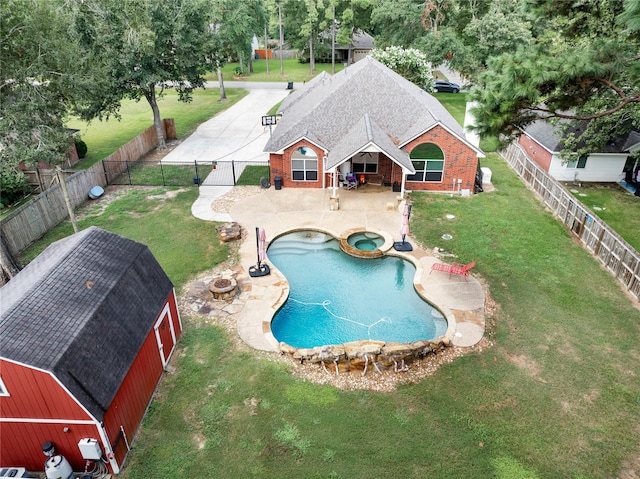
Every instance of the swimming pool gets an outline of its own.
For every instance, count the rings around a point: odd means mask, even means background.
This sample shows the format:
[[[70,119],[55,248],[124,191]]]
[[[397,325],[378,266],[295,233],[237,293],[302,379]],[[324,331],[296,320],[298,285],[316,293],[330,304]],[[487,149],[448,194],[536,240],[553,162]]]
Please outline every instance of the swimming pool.
[[[399,257],[391,256],[364,259],[351,256],[341,251],[338,240],[329,234],[311,230],[306,230],[286,234],[275,239],[270,245],[267,253],[269,261],[281,271],[289,282],[290,290],[288,299],[274,317],[271,324],[271,332],[277,340],[299,349],[368,339],[403,343],[436,338],[445,334],[447,330],[447,321],[439,311],[419,296],[413,286],[415,267],[412,263]]]

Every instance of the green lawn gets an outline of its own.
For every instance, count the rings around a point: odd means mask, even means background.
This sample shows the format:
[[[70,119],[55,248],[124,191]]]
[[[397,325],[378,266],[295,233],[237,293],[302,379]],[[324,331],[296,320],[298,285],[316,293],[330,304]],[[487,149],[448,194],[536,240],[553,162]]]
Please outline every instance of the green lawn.
[[[640,400],[640,356],[636,353],[640,314],[616,282],[561,226],[496,154],[490,154],[482,163],[492,170],[496,191],[467,198],[413,193],[412,236],[428,250],[438,246],[455,254],[459,262],[478,261],[474,271],[487,286],[492,301],[487,302],[488,338],[494,346],[455,360],[421,383],[402,386],[396,392],[344,391],[295,379],[275,356],[237,347],[228,330],[184,318],[184,330],[175,359],[176,372],[165,376],[129,458],[122,479],[183,478],[365,478],[379,476],[402,479],[427,477],[521,479],[574,479],[623,477],[624,469],[638,468]],[[229,258],[228,247],[217,240],[214,225],[191,217],[190,209],[198,190],[134,189],[102,211],[92,202],[81,213],[80,228],[95,225],[147,244],[179,290],[190,278]],[[621,211],[610,221],[622,221],[636,211],[626,197],[609,204],[610,194],[586,190],[587,197],[580,197],[589,207],[604,206],[603,212]],[[66,222],[30,249],[23,259],[27,262],[54,240],[71,234],[71,225]],[[246,175],[258,178],[264,171],[250,168]],[[454,237],[448,241],[440,239],[444,232]]]
[[[269,60],[269,73],[266,72],[266,60],[254,60],[253,65],[254,73],[247,73],[245,78],[241,81],[272,82],[287,82],[291,81],[298,82],[308,81],[321,72],[324,71],[331,73],[331,64],[320,64],[316,63],[314,73],[310,74],[310,65],[301,63],[296,59],[283,59],[283,70],[284,74],[280,76],[280,63],[279,59],[275,58]],[[234,80],[234,70],[239,67],[239,63],[228,63],[223,68],[223,77],[225,81],[230,81]],[[212,71],[206,78],[210,81],[217,81],[217,73]],[[335,70],[337,72],[341,71],[344,66],[340,63],[336,63]]]
[[[427,248],[442,247],[456,254],[460,262],[479,261],[475,271],[487,285],[496,306],[488,308],[488,337],[495,345],[444,365],[434,376],[391,393],[343,391],[298,380],[273,356],[235,347],[226,330],[187,320],[176,357],[176,373],[166,375],[122,475],[123,479],[248,477],[267,478],[421,478],[427,476],[454,478],[565,478],[570,479],[619,477],[626,461],[637,459],[640,409],[640,356],[636,352],[640,315],[612,277],[584,250],[536,199],[502,160],[491,154],[484,163],[492,169],[496,191],[465,198],[413,193],[412,235]],[[162,188],[152,193],[136,191],[112,203],[104,213],[82,219],[81,227],[93,224],[148,244],[177,287],[185,285],[189,277],[227,258],[228,251],[217,241],[213,225],[194,219],[189,212],[196,193],[192,188],[172,198]],[[442,241],[444,232],[453,235],[452,241]]]
[[[194,218],[190,213],[191,207],[199,193],[197,188],[161,188],[133,188],[124,196],[113,202],[103,211],[99,202],[86,203],[76,214],[82,219],[78,219],[78,226],[81,230],[93,225],[143,243],[148,246],[174,284],[178,288],[184,284],[186,280],[199,272],[204,271],[227,259],[228,253],[227,245],[219,243],[215,224]],[[21,257],[22,263],[27,263],[41,252],[52,242],[73,234],[72,225],[67,221],[53,230],[27,250]]]
[[[76,119],[71,119],[66,123],[69,128],[79,129],[82,138],[88,146],[88,153],[86,158],[77,165],[76,169],[86,168],[101,160],[153,125],[153,115],[149,104],[144,99],[138,102],[127,100],[123,101],[120,113],[121,119],[112,118],[107,121],[95,120],[89,123]],[[203,90],[196,90],[190,103],[179,102],[177,93],[172,90],[166,91],[165,95],[158,100],[162,118],[174,118],[178,139],[187,136],[196,129],[199,124],[214,116],[219,112],[231,106],[247,94],[247,90],[237,89],[226,89],[227,102],[219,102],[219,90],[215,88]]]
[[[433,93],[433,95],[447,110],[456,120],[461,126],[464,126],[464,121],[466,109],[467,95],[463,93]]]
[[[579,186],[567,185],[568,190],[574,192],[574,196],[603,220],[630,244],[636,251],[640,251],[640,199],[616,184],[594,184],[584,183]]]

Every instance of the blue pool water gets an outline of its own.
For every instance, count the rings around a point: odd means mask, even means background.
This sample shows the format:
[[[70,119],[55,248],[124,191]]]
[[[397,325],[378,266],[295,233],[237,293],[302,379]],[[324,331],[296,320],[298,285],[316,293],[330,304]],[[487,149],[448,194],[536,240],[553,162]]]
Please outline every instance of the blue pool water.
[[[384,244],[384,238],[377,234],[368,232],[358,232],[350,235],[347,239],[347,243],[353,247],[360,250],[374,250],[378,248]]]
[[[276,339],[298,348],[312,347],[368,339],[403,343],[436,338],[446,333],[447,322],[440,312],[422,299],[416,292],[413,286],[415,271],[413,264],[400,258],[388,256],[372,259],[365,259],[353,257],[341,251],[337,240],[328,234],[312,231],[304,231],[283,235],[272,242],[268,249],[268,258],[286,277],[290,286],[290,293],[286,302],[273,318],[271,328]]]

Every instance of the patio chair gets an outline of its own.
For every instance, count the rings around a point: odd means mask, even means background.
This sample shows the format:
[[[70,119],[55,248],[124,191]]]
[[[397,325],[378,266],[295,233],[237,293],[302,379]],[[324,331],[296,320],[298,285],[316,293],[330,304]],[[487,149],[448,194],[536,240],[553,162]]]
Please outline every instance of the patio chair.
[[[347,183],[346,188],[347,190],[355,188],[357,188],[358,184],[358,181],[356,175],[349,175],[345,178],[347,179]]]
[[[451,264],[436,263],[432,265],[430,273],[436,271],[448,272],[450,279],[452,274],[460,275],[464,277],[466,282],[468,279],[468,274],[471,269],[476,266],[476,261],[473,261],[465,265],[455,262]]]

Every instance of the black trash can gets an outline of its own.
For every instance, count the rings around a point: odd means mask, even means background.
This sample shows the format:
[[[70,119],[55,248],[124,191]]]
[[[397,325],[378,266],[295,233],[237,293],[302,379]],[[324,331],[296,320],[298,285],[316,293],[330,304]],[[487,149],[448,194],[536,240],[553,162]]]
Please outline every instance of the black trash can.
[[[274,179],[274,185],[276,190],[281,190],[282,188],[282,177],[280,176],[275,176]]]
[[[292,90],[293,88],[293,82],[291,81],[289,82],[288,83],[287,89],[289,90]]]

